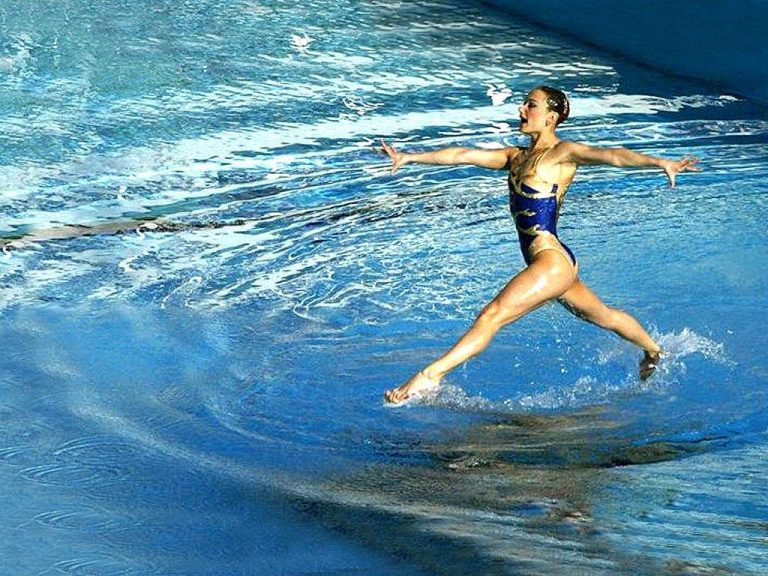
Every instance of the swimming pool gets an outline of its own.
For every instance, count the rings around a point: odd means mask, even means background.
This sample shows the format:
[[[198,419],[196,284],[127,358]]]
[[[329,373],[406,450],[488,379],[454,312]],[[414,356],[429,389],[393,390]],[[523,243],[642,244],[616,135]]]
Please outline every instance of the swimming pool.
[[[6,238],[0,262],[0,415],[0,549],[7,574],[760,574],[768,568],[764,537],[766,466],[766,170],[768,125],[760,105],[641,69],[480,6],[444,0],[419,2],[138,2],[114,0],[85,7],[77,2],[18,2],[0,7],[2,237]],[[380,136],[405,148],[516,143],[517,101],[542,81],[561,86],[571,95],[573,114],[561,135],[595,144],[624,145],[653,154],[701,156],[703,173],[683,176],[673,191],[657,173],[585,169],[569,192],[558,231],[580,260],[582,278],[612,304],[625,307],[650,326],[669,353],[668,363],[644,386],[635,381],[637,352],[552,305],[504,331],[485,354],[452,374],[436,400],[395,410],[383,406],[381,395],[451,343],[484,304],[522,264],[508,212],[504,176],[465,168],[411,167],[391,177],[386,160],[372,150]],[[30,232],[86,225],[105,232],[63,240],[29,240]]]

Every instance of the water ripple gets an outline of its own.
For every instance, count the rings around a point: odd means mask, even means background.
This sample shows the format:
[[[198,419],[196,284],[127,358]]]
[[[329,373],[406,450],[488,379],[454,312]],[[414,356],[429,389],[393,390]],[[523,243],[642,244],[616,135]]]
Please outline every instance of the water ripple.
[[[20,470],[20,475],[27,479],[43,484],[62,485],[83,488],[93,488],[122,482],[130,476],[130,472],[127,468],[115,465],[95,464],[44,464]]]

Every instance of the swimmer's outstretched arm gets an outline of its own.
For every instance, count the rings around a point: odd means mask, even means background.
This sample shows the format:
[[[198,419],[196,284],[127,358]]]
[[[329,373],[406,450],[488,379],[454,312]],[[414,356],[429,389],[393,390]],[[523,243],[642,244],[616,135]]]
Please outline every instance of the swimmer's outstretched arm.
[[[615,148],[600,148],[574,142],[563,142],[558,148],[555,161],[560,162],[572,162],[576,164],[602,164],[620,167],[653,167],[662,169],[667,176],[671,188],[675,186],[676,175],[681,172],[689,171],[696,172],[700,171],[697,165],[699,161],[696,157],[686,157],[679,160],[666,159],[636,152],[621,147]]]
[[[394,147],[381,140],[382,151],[388,155],[392,161],[392,170],[393,175],[401,167],[407,164],[414,163],[438,165],[474,165],[480,167],[498,170],[508,168],[511,161],[521,150],[516,147],[511,147],[491,150],[456,147],[445,148],[434,151],[419,153],[405,153],[397,152]]]

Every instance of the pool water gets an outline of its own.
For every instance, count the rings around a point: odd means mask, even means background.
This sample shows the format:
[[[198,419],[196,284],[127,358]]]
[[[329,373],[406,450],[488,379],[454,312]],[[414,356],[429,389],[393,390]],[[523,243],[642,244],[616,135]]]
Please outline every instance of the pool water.
[[[766,476],[768,453],[767,271],[768,131],[764,108],[743,99],[637,67],[480,5],[444,0],[407,2],[162,1],[38,2],[0,3],[0,188],[0,315],[0,565],[2,574],[233,574],[591,574],[761,574],[768,571]],[[485,304],[523,266],[508,208],[504,174],[467,167],[408,166],[393,176],[377,148],[380,137],[405,150],[523,144],[516,130],[517,106],[529,89],[544,83],[560,86],[571,96],[572,117],[560,130],[563,138],[669,156],[698,155],[703,172],[681,175],[674,190],[659,172],[592,167],[581,170],[566,199],[558,232],[579,258],[581,278],[608,303],[629,310],[648,326],[669,354],[655,377],[642,384],[636,377],[637,350],[551,305],[503,330],[485,354],[452,372],[438,396],[394,410],[381,397],[451,345]]]

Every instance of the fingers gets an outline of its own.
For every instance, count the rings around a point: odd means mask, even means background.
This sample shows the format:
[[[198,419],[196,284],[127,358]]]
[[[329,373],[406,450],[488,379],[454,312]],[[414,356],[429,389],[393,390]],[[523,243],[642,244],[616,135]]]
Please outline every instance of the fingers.
[[[397,153],[396,149],[385,142],[383,138],[380,139],[381,147],[380,151],[388,155],[392,162],[391,172],[392,174],[396,173],[400,166],[402,161],[402,155]]]
[[[670,189],[675,187],[676,174],[687,171],[694,172],[699,172],[702,170],[698,167],[699,159],[695,157],[685,157],[679,161],[668,164],[665,170],[669,180]]]
[[[666,173],[669,183],[669,188],[674,188],[676,183],[676,175],[677,171],[673,170],[667,170]]]
[[[680,171],[688,171],[699,172],[702,170],[697,166],[699,159],[695,157],[685,157],[680,162]]]
[[[396,150],[390,145],[385,142],[382,137],[380,140],[382,148],[381,149],[387,154],[391,157],[395,154],[396,154]]]

